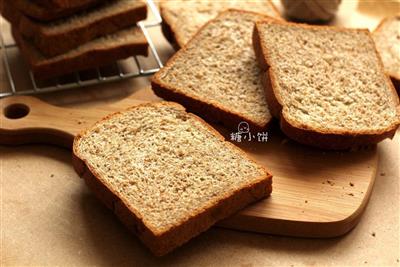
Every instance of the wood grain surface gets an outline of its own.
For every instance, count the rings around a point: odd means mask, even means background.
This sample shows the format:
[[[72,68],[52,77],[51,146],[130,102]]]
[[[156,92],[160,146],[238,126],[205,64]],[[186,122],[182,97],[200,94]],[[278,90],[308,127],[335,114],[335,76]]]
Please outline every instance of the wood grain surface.
[[[298,144],[285,138],[278,129],[274,127],[268,131],[269,136],[267,142],[259,142],[256,138],[251,141],[233,142],[273,173],[273,192],[272,196],[249,207],[219,224],[224,227],[257,232],[309,237],[331,237],[341,235],[347,232],[357,224],[368,201],[374,181],[378,159],[375,146],[360,151],[336,152],[315,149]],[[140,90],[134,95],[114,104],[100,106],[83,110],[79,109],[57,107],[48,104],[36,98],[27,96],[17,96],[0,99],[1,112],[0,143],[12,145],[34,143],[44,143],[60,145],[70,149],[74,136],[80,131],[88,127],[106,115],[146,101],[159,100],[154,95],[149,87]],[[229,141],[231,133],[218,125],[214,125]],[[137,94],[141,94],[141,100],[137,99]]]

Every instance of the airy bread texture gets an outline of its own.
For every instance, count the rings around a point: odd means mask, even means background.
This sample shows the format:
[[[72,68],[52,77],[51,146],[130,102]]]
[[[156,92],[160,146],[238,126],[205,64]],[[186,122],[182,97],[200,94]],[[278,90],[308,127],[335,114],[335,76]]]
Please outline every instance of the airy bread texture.
[[[116,33],[95,39],[63,54],[53,57],[45,57],[27,40],[25,40],[15,28],[12,28],[12,33],[15,40],[22,53],[29,65],[36,78],[41,79],[45,79],[73,72],[92,68],[111,63],[117,60],[129,57],[135,55],[147,55],[148,51],[148,45],[145,37],[140,29],[136,27],[127,28]]]
[[[385,68],[386,73],[390,75],[395,86],[400,95],[400,16],[396,16],[394,17],[386,18],[381,22],[377,28],[373,33],[373,36],[376,46],[381,57]]]
[[[94,9],[89,10],[67,18],[58,20],[51,23],[42,23],[34,20],[24,15],[8,2],[4,3],[2,11],[3,16],[13,24],[24,37],[28,39],[46,56],[55,56],[64,53],[98,37],[114,33],[126,27],[133,26],[139,21],[146,18],[147,8],[145,3],[141,1],[121,0],[108,2]]]
[[[88,185],[94,192],[156,255],[164,255],[210,227],[216,222],[236,212],[250,203],[268,196],[271,191],[272,176],[263,168],[248,158],[246,154],[232,144],[224,140],[222,136],[199,118],[186,112],[182,106],[171,102],[159,102],[140,105],[119,113],[110,115],[76,137],[73,144],[74,164],[75,169],[86,181]]]
[[[255,50],[265,75],[264,80],[268,103],[272,114],[280,119],[282,131],[291,138],[301,143],[328,149],[346,149],[361,145],[376,143],[387,137],[392,137],[399,125],[400,119],[399,102],[392,84],[383,71],[383,67],[371,36],[367,30],[345,29],[322,26],[310,26],[271,21],[259,21],[256,25],[254,33],[254,42]]]
[[[89,8],[93,7],[102,2],[101,0],[97,1],[91,1],[85,0],[81,1],[81,4],[72,6],[63,7],[59,7],[49,8],[41,5],[30,0],[0,0],[6,3],[12,4],[15,7],[21,12],[28,16],[40,21],[50,21],[63,18],[74,14],[77,12],[85,10]]]
[[[161,70],[154,75],[152,81],[152,88],[158,96],[181,103],[189,110],[213,122],[221,122],[227,126],[236,128],[239,122],[246,121],[255,129],[264,129],[271,119],[260,77],[261,71],[257,64],[251,41],[251,36],[255,21],[269,18],[256,13],[236,10],[229,10],[222,13],[216,18],[205,25],[188,44],[174,55]]]
[[[163,32],[167,39],[177,48],[183,47],[205,23],[214,18],[221,12],[231,8],[257,12],[275,18],[280,18],[279,12],[277,10],[270,0],[255,0],[238,0],[224,1],[202,0],[173,0],[175,1],[162,0],[160,3],[160,12],[163,19]]]

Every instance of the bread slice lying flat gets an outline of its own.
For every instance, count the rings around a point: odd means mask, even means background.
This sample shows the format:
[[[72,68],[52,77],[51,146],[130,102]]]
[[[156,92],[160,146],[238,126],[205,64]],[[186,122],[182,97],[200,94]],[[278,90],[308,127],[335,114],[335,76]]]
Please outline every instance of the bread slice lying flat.
[[[29,65],[36,78],[41,79],[45,79],[91,68],[112,63],[117,60],[129,57],[135,55],[147,55],[148,49],[148,45],[145,37],[140,29],[136,27],[127,28],[116,33],[95,39],[63,54],[53,57],[46,57],[39,52],[27,39],[26,41],[14,27],[12,31],[13,36],[19,48]]]
[[[399,125],[400,118],[399,102],[392,84],[384,72],[382,63],[368,30],[347,29],[319,26],[310,26],[271,21],[261,21],[256,24],[253,41],[257,57],[264,74],[264,81],[268,103],[272,114],[280,119],[281,128],[286,135],[301,143],[328,149],[347,149],[361,145],[377,143],[385,138],[393,136]]]
[[[91,4],[96,2],[100,2],[100,0],[31,0],[32,3],[43,6],[47,8],[66,8],[79,7],[83,5]]]
[[[256,20],[269,18],[256,13],[236,10],[229,10],[221,13],[217,18],[207,23],[185,47],[180,50],[167,62],[166,66],[154,75],[152,81],[152,88],[157,95],[165,99],[181,103],[189,110],[210,121],[219,122],[236,129],[239,122],[244,121],[248,122],[252,128],[261,129],[265,128],[271,119],[260,77],[261,71],[257,64],[251,41],[252,30]]]
[[[59,7],[49,8],[41,5],[31,0],[0,0],[6,3],[6,2],[11,4],[15,7],[21,12],[28,16],[40,21],[50,21],[63,18],[74,14],[77,12],[82,11],[95,6],[103,1],[100,0],[98,1],[83,0],[81,4],[77,5],[73,5],[65,7]]]
[[[276,18],[280,18],[279,12],[277,10],[270,0],[257,1],[251,0],[216,1],[210,0],[176,0],[172,1],[164,0],[160,2],[160,12],[163,19],[162,29],[165,36],[177,49],[183,47],[205,23],[214,18],[221,12],[230,8],[232,8],[256,12]]]
[[[373,37],[378,51],[382,59],[385,69],[386,73],[389,74],[400,96],[400,16],[396,16],[384,19],[373,33]]]
[[[12,23],[15,28],[26,38],[30,40],[45,56],[55,56],[64,53],[98,37],[114,33],[124,28],[135,25],[139,21],[146,18],[147,9],[145,3],[141,1],[121,0],[116,1],[108,2],[86,12],[82,12],[76,15],[50,23],[42,23],[34,20],[24,15],[9,2],[5,2],[2,12],[3,16]]]
[[[171,102],[159,102],[140,105],[119,113],[110,115],[76,137],[73,144],[74,166],[76,170],[94,192],[119,218],[135,234],[157,255],[164,255],[210,227],[216,222],[232,214],[251,203],[268,196],[271,191],[271,175],[263,168],[247,157],[245,153],[232,144],[224,140],[222,136],[199,118],[186,112],[182,106]]]

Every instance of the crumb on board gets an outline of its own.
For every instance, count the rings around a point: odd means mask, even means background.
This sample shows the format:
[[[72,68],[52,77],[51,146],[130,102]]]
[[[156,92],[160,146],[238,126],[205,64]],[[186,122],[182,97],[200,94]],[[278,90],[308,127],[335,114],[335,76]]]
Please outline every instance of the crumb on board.
[[[354,183],[350,182],[349,182],[349,184],[352,188],[354,185]]]
[[[335,183],[333,181],[329,180],[325,181],[331,186],[335,185]]]
[[[365,261],[364,260],[364,264],[367,264],[369,262]]]
[[[346,195],[353,196],[355,195],[353,193],[349,193]]]
[[[380,176],[385,176],[385,172],[382,172],[381,171]]]
[[[303,202],[308,203],[308,201],[306,200]]]
[[[377,235],[375,234],[377,233],[373,232],[370,234],[374,237]]]
[[[50,177],[54,177],[54,174],[51,174]]]

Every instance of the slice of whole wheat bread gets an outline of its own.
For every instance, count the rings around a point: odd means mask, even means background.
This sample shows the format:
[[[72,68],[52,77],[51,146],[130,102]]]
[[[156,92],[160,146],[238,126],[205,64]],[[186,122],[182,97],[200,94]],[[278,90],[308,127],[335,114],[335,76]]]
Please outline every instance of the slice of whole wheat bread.
[[[38,5],[43,6],[47,8],[74,8],[82,6],[82,5],[93,4],[96,2],[99,2],[99,0],[31,0],[33,3]]]
[[[260,79],[261,71],[257,64],[251,41],[251,37],[254,21],[269,18],[258,13],[236,10],[229,10],[222,13],[216,18],[208,22],[185,47],[180,50],[167,62],[166,66],[154,75],[152,79],[152,88],[157,95],[165,99],[175,101],[184,105],[189,111],[193,112],[210,121],[220,122],[229,127],[236,128],[241,121],[245,121],[250,124],[251,128],[259,130],[266,128],[271,119],[268,109],[264,91]]]
[[[276,8],[270,0],[257,1],[251,0],[216,1],[210,0],[177,0],[173,1],[163,0],[160,3],[160,13],[163,19],[162,26],[163,33],[169,42],[177,49],[183,47],[205,23],[214,18],[221,12],[231,8],[257,12],[275,18],[281,18],[279,13]]]
[[[243,151],[227,141],[216,131],[195,115],[186,112],[182,106],[171,102],[154,102],[140,105],[106,117],[89,129],[82,132],[75,138],[73,146],[73,164],[75,169],[100,200],[117,215],[122,222],[144,242],[155,255],[164,255],[212,226],[216,222],[236,212],[251,203],[266,197],[271,193],[272,176],[262,167],[249,158]]]
[[[272,21],[261,21],[256,23],[253,36],[253,44],[261,67],[264,73],[263,79],[270,111],[275,117],[279,118],[282,131],[289,137],[301,143],[327,149],[347,149],[363,145],[376,143],[388,137],[393,137],[400,121],[400,115],[399,102],[392,84],[384,72],[382,63],[370,34],[367,30],[347,29],[325,26],[310,26]]]
[[[88,69],[111,63],[117,60],[129,57],[133,55],[147,55],[148,51],[148,45],[145,37],[139,27],[134,26],[120,31],[110,35],[95,39],[63,54],[53,57],[45,57],[27,40],[22,37],[16,29],[12,28],[12,34],[19,48],[29,65],[36,78],[41,79],[45,79],[62,75],[77,71]]]
[[[378,51],[381,57],[386,71],[390,76],[396,88],[399,95],[400,95],[400,16],[395,16],[393,17],[385,18],[378,26],[373,33],[373,37]]]
[[[60,7],[49,8],[38,4],[30,0],[0,0],[6,3],[11,4],[15,7],[21,12],[28,16],[40,21],[50,21],[63,18],[74,14],[77,12],[82,11],[95,6],[103,2],[102,0],[96,1],[89,1],[85,0],[79,5],[64,7],[60,8]]]
[[[127,27],[135,25],[139,21],[146,18],[147,9],[145,3],[141,1],[121,0],[116,0],[97,7],[86,12],[82,12],[77,15],[63,19],[50,23],[44,23],[38,22],[27,17],[20,12],[10,3],[5,3],[1,12],[6,19],[10,21],[13,25],[24,37],[28,39],[46,56],[55,56],[64,53],[98,37],[113,33]]]

